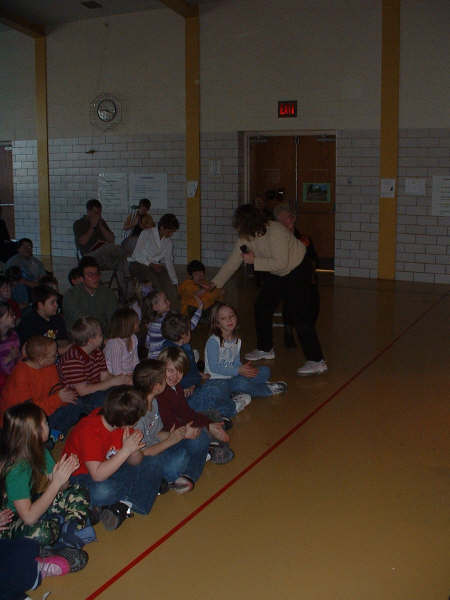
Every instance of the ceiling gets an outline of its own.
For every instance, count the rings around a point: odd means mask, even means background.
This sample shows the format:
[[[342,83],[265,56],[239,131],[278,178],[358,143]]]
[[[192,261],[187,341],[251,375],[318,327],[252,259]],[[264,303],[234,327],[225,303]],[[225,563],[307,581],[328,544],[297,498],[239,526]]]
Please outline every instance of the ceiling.
[[[24,21],[28,24],[40,26],[47,32],[64,23],[99,17],[106,17],[119,14],[164,8],[164,2],[159,0],[95,0],[102,7],[90,9],[84,6],[80,0],[1,0],[0,16],[7,16],[12,19],[16,18]],[[199,4],[197,0],[186,0],[185,4]],[[0,31],[6,31],[8,27],[0,23]]]

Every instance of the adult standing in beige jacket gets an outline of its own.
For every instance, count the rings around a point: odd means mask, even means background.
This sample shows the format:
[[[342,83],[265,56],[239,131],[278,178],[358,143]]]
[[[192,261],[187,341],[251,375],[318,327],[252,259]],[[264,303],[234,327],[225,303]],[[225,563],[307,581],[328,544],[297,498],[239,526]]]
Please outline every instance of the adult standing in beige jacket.
[[[262,271],[266,273],[262,287],[255,302],[255,320],[257,339],[257,349],[245,355],[246,360],[275,359],[275,354],[273,346],[272,323],[273,314],[280,301],[284,302],[288,314],[297,331],[300,343],[307,362],[296,371],[299,376],[325,373],[327,369],[315,327],[314,318],[313,285],[314,267],[310,258],[306,256],[306,248],[287,228],[277,222],[270,220],[252,204],[238,206],[233,217],[233,226],[238,232],[239,237],[229,257],[211,282],[217,287],[221,289],[243,262],[254,265],[255,271]]]

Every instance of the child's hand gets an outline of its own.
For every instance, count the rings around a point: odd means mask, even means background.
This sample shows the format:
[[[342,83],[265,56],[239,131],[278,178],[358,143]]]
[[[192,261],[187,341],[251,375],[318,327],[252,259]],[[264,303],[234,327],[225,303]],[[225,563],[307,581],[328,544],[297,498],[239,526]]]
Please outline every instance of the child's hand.
[[[132,434],[129,427],[125,427],[122,440],[123,444],[123,449],[130,455],[137,451],[142,449],[145,447],[145,443],[143,440],[143,435],[141,431],[135,430]]]
[[[201,429],[192,425],[192,421],[185,425],[186,429],[185,436],[186,439],[196,439],[199,437]]]
[[[195,385],[194,385],[184,389],[184,394],[185,398],[186,398],[190,397],[193,393],[195,389]]]
[[[67,482],[73,472],[79,468],[79,460],[77,456],[73,454],[70,455],[64,454],[61,458],[55,465],[52,472],[52,479],[58,486],[59,489]]]
[[[169,432],[168,438],[167,439],[175,444],[184,439],[185,439],[186,433],[186,426],[182,426],[177,428],[176,429],[174,424]]]
[[[127,374],[120,374],[122,375],[117,375],[112,377],[111,380],[112,385],[116,386],[117,385],[132,385],[132,379],[131,375]],[[112,380],[114,380],[113,384]]]
[[[8,526],[12,519],[14,515],[13,510],[12,512],[9,508],[4,510],[0,511],[0,531],[7,530]]]
[[[199,295],[197,294],[195,294],[194,296],[195,302],[196,300],[197,305],[199,308],[203,308],[203,303]]]
[[[76,404],[76,400],[78,395],[76,391],[70,388],[66,387],[63,387],[58,393],[58,394],[60,398],[63,403],[67,403]]]
[[[222,422],[218,423],[219,422],[215,423],[211,423],[209,426],[209,431],[214,437],[220,441],[225,442],[229,442],[230,439],[227,433],[224,431]]]
[[[201,373],[201,377],[203,381],[208,381],[206,380],[210,379],[211,375],[208,373]]]
[[[242,364],[239,370],[239,374],[243,376],[249,378],[255,378],[258,372],[258,369],[255,367],[249,362]]]
[[[197,284],[202,288],[207,291],[211,289],[212,289],[211,286],[212,285],[210,282],[206,281],[201,281]]]

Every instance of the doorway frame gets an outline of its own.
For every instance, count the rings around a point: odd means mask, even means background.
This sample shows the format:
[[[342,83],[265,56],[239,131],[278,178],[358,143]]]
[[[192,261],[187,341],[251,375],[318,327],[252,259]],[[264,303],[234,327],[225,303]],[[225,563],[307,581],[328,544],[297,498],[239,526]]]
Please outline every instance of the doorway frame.
[[[337,138],[337,131],[333,129],[292,129],[287,130],[275,130],[263,131],[265,130],[247,131],[243,131],[244,159],[244,182],[243,180],[244,203],[249,203],[250,201],[249,195],[250,189],[250,138],[259,136],[263,137],[306,136],[331,135]]]

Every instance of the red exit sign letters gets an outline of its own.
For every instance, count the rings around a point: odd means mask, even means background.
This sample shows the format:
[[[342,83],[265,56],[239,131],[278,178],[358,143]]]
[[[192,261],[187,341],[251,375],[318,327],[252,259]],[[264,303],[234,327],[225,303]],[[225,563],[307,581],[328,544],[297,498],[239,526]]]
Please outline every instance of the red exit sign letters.
[[[297,118],[297,101],[278,101],[278,118]]]

